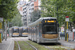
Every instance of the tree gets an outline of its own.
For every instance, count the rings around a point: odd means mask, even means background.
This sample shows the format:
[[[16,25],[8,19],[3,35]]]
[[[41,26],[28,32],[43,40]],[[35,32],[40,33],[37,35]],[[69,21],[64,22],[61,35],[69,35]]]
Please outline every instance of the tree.
[[[22,26],[23,25],[21,19],[21,15],[20,14],[16,14],[16,15],[11,21],[12,25],[15,26]]]
[[[17,12],[18,14],[17,5],[18,0],[0,0],[0,17],[3,17],[5,19],[9,19],[13,18],[16,14]]]
[[[73,0],[48,0],[44,1],[46,0],[41,0],[42,4],[41,2],[41,6],[45,6],[44,7],[42,11],[44,14],[41,15],[44,16],[57,17],[58,19],[58,21],[60,24],[61,25],[65,23],[65,16],[69,16],[70,20],[70,22],[74,23],[75,24],[73,21],[75,21],[75,16],[74,18],[75,14],[75,1]],[[62,19],[62,20],[61,21],[61,19]]]
[[[34,10],[31,14],[31,21],[33,22],[40,18],[41,17],[40,13],[41,15],[41,11],[39,10]]]

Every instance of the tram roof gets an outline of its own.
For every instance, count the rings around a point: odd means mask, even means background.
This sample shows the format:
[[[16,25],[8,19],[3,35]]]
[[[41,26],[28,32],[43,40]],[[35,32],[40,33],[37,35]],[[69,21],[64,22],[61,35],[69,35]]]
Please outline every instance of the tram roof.
[[[42,17],[40,18],[34,22],[29,24],[28,26],[33,25],[33,24],[36,25],[36,24],[44,19],[58,19],[55,17]]]
[[[26,27],[18,27],[21,28],[28,28]]]
[[[12,26],[14,27],[10,27],[13,28],[20,28],[17,26]]]

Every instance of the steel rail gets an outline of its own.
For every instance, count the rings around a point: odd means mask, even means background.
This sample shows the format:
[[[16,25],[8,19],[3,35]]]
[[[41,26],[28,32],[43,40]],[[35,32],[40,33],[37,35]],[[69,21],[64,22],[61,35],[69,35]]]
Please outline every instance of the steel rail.
[[[26,43],[30,45],[30,46],[36,50],[38,49],[29,43],[25,41]]]
[[[55,49],[51,48],[48,46],[43,45],[44,47],[49,49],[53,50]],[[55,45],[60,45],[60,43],[55,43]]]
[[[48,49],[53,50],[53,49],[47,46],[43,45],[44,47]]]
[[[19,50],[21,50],[20,46],[17,41],[16,41],[18,45]]]

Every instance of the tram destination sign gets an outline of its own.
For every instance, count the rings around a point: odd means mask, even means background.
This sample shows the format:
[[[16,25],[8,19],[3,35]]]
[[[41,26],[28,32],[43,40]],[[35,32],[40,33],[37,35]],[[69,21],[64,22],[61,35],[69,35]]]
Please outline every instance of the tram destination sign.
[[[69,21],[69,16],[66,16],[66,17],[65,21]]]
[[[45,23],[53,23],[57,21],[54,20],[45,20]]]

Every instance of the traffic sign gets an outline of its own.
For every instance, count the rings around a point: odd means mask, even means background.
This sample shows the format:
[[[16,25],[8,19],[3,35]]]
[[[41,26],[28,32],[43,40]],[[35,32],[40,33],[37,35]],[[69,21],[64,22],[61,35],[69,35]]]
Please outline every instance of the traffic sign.
[[[69,18],[69,16],[66,16],[66,18]]]
[[[73,29],[73,32],[75,32],[75,29]]]
[[[66,17],[65,21],[69,21],[69,16],[66,16]]]

